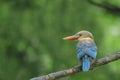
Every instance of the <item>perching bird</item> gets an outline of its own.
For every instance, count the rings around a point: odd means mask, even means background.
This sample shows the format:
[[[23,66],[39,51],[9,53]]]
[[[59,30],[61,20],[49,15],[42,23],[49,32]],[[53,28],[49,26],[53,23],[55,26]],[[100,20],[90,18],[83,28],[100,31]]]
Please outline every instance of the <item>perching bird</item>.
[[[72,36],[69,36],[62,39],[67,40],[77,40],[78,41],[77,48],[77,56],[79,61],[81,62],[83,72],[84,71],[88,71],[90,68],[93,61],[95,61],[95,60],[97,53],[97,48],[95,43],[94,40],[92,33],[91,33],[87,31],[81,31]]]

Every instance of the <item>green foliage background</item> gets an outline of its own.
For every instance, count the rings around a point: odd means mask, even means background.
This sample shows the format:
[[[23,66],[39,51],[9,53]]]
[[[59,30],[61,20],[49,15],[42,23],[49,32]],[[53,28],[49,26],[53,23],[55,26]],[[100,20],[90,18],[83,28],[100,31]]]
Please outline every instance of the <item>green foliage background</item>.
[[[81,30],[88,30],[92,32],[94,36],[96,44],[97,44],[98,48],[98,54],[97,58],[100,58],[114,53],[118,51],[119,51],[120,47],[120,21],[120,17],[115,15],[113,15],[107,12],[103,9],[92,5],[90,4],[85,0],[1,0],[0,3],[0,80],[28,80],[31,78],[41,75],[48,74],[48,73],[57,71],[67,69],[76,65],[78,65],[78,61],[76,57],[76,41],[63,41],[62,38],[67,36],[72,35]],[[120,75],[120,71],[119,69],[120,65],[120,61],[116,61],[107,65],[96,68],[93,71],[85,72],[78,73],[61,79],[60,80],[92,80],[119,80],[120,78],[119,73]],[[116,0],[112,0],[108,2],[118,6],[120,5],[120,1]],[[96,1],[100,2],[100,0]]]

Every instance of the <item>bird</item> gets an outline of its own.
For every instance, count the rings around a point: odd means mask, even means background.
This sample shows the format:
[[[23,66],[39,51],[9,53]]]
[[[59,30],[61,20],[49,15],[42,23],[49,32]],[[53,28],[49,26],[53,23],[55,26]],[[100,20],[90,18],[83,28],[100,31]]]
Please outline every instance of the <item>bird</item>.
[[[94,38],[92,33],[88,31],[84,30],[83,30],[81,31],[80,31],[74,35],[63,38],[65,40],[74,40],[78,41],[77,46],[77,57],[79,61],[80,62],[82,67],[82,71],[86,72],[90,70],[92,63],[94,63],[96,59],[97,53],[97,47],[94,41]]]

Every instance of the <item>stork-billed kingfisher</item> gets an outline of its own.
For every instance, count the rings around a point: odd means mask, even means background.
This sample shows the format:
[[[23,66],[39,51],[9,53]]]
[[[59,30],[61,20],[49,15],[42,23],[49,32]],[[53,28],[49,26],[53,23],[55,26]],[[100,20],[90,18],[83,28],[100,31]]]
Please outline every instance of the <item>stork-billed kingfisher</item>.
[[[84,71],[89,71],[89,70],[91,67],[92,61],[96,61],[95,60],[97,53],[97,47],[94,41],[94,39],[92,33],[91,33],[88,31],[82,30],[84,31],[81,31],[72,36],[69,36],[62,39],[67,40],[77,40],[78,41],[77,48],[77,56],[79,61],[81,62],[83,72]]]

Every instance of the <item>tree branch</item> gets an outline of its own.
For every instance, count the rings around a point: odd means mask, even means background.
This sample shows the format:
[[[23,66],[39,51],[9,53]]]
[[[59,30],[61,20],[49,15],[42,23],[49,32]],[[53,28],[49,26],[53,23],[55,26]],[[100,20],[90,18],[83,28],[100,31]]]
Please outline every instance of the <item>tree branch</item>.
[[[87,0],[90,4],[100,7],[113,14],[120,15],[120,7],[113,5],[105,1],[101,3],[98,3],[92,0]]]
[[[30,80],[53,80],[66,76],[79,72],[82,72],[81,66],[76,66],[74,67],[73,67],[69,69],[65,70],[52,73],[38,77],[33,78]],[[92,64],[91,70],[95,67],[96,67],[107,64],[113,61],[120,59],[120,52],[117,53],[109,56],[107,56],[105,57],[97,60],[93,63]]]

